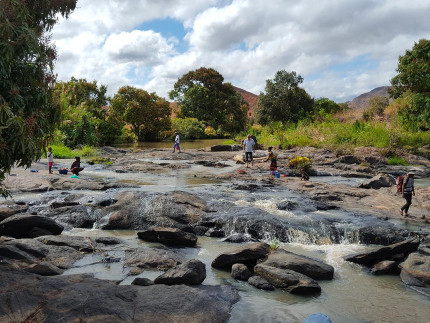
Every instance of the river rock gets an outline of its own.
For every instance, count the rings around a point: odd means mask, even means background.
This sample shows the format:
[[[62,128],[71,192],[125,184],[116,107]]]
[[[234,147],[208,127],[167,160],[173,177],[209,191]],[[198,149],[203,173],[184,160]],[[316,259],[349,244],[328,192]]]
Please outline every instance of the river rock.
[[[345,256],[344,259],[348,261],[369,266],[374,264],[383,260],[390,260],[394,256],[401,254],[407,255],[417,250],[420,241],[411,239],[387,246],[376,248],[372,250],[361,253],[353,254]]]
[[[361,227],[359,230],[359,242],[366,244],[372,244],[389,245],[395,243],[400,242],[404,240],[403,232],[398,229],[390,223],[384,222],[386,223],[376,223],[372,225]]]
[[[114,245],[121,244],[122,242],[122,240],[118,238],[114,237],[96,237],[95,240],[96,243],[98,243],[106,245]]]
[[[55,266],[47,262],[39,262],[41,263],[33,264],[23,269],[25,270],[25,271],[39,275],[44,276],[48,276],[61,275],[64,271]]]
[[[401,277],[404,282],[409,285],[417,286],[422,287],[430,287],[430,248],[421,248],[416,252],[411,253],[402,265]],[[405,277],[409,277],[408,279]]]
[[[243,156],[244,155],[236,155],[233,157],[233,161],[237,162],[235,163],[238,164],[245,164],[245,162]]]
[[[183,262],[183,259],[170,250],[154,248],[140,248],[135,250],[126,250],[125,255],[124,266],[129,267],[137,267],[143,269],[156,269],[164,271],[168,269],[176,266]]]
[[[259,289],[271,291],[275,290],[275,287],[262,277],[258,276],[253,276],[248,279],[248,283],[253,286]]]
[[[333,279],[334,271],[333,266],[327,264],[319,260],[314,259],[296,254],[282,249],[278,249],[278,250],[269,254],[267,260],[266,260],[260,264],[281,269],[285,269],[292,270],[299,273],[303,274],[311,278],[316,279]]]
[[[223,240],[224,241],[232,243],[236,243],[251,242],[256,242],[256,240],[252,238],[249,234],[235,233],[234,233],[230,235]]]
[[[233,151],[233,149],[232,145],[213,145],[215,146],[211,146],[211,152],[230,151]]]
[[[371,271],[372,274],[377,275],[382,275],[386,274],[395,273],[398,271],[398,262],[393,260],[384,260],[374,265],[374,266]]]
[[[0,235],[6,235],[11,236],[15,238],[33,238],[38,236],[38,228],[53,235],[57,235],[61,233],[64,228],[53,220],[46,217],[36,215],[26,214],[20,214],[11,216],[1,222],[0,223]]]
[[[182,230],[198,223],[207,210],[206,201],[190,193],[179,191],[164,193],[150,193],[131,191],[118,193],[115,198],[118,202],[103,209],[101,213],[106,216],[100,221],[102,229],[123,229],[144,230],[153,227],[174,227]]]
[[[88,275],[75,275],[48,277],[39,276],[12,268],[8,265],[0,264],[0,322],[23,322],[30,319],[34,322],[151,322],[228,322],[232,305],[239,300],[238,292],[230,286],[206,286],[192,287],[184,285],[171,286],[163,285],[154,285],[145,287],[128,285],[118,285],[112,282],[93,278]]]
[[[358,157],[353,155],[345,155],[343,156],[342,156],[335,161],[333,162],[335,163],[352,164],[359,164],[362,162],[361,158]]]
[[[254,267],[254,272],[267,280],[271,284],[275,287],[285,289],[291,293],[298,294],[312,294],[317,293],[321,291],[320,287],[316,281],[304,275],[291,270],[283,269],[276,268],[261,264],[259,264]]]
[[[76,228],[92,228],[97,219],[97,218],[92,208],[87,206],[81,205],[69,205],[46,210],[43,214],[50,218],[54,219],[56,222],[60,223],[69,229]],[[66,202],[71,204],[75,202],[73,202]]]
[[[131,284],[132,285],[145,286],[149,286],[154,285],[154,282],[147,278],[136,277]]]
[[[155,284],[176,285],[180,284],[191,285],[198,285],[202,283],[206,277],[206,271],[205,264],[198,260],[192,259],[174,267],[168,270],[164,273],[156,278],[154,281]]]
[[[46,245],[63,246],[67,246],[75,249],[79,251],[88,252],[93,252],[95,248],[90,238],[78,236],[70,236],[60,235],[58,236],[42,236],[35,239],[39,241]]]
[[[379,189],[382,187],[390,187],[394,185],[395,185],[396,181],[394,177],[390,175],[386,174],[379,174],[364,182],[359,185],[359,188],[374,189]]]
[[[236,263],[241,263],[253,266],[259,258],[261,259],[266,257],[270,251],[270,247],[267,243],[259,242],[255,242],[257,243],[252,243],[241,246],[233,250],[219,255],[214,259],[212,263],[212,267],[217,268],[231,268],[232,265]]]
[[[167,245],[174,246],[186,246],[191,247],[195,246],[197,242],[197,238],[194,234],[182,231],[178,229],[174,228],[167,228],[157,227],[152,229],[144,231],[138,232],[137,234],[140,239],[151,242],[159,242]]]
[[[246,281],[252,276],[252,274],[248,268],[248,267],[243,264],[239,264],[241,263],[237,264],[234,264],[232,267],[231,274],[232,278],[239,280]]]
[[[13,215],[26,212],[28,208],[26,205],[12,205],[6,206],[8,205],[3,205],[1,206],[0,207],[0,222],[9,217]]]

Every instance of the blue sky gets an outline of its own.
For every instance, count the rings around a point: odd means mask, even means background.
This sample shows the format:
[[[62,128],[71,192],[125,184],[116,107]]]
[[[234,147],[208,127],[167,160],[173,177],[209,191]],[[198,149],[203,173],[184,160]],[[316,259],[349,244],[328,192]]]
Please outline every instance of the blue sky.
[[[303,87],[314,97],[327,97],[338,102],[344,102],[376,87],[390,84],[390,80],[395,74],[398,57],[413,46],[419,39],[428,37],[430,33],[430,23],[427,14],[430,10],[430,1],[376,0],[347,1],[341,0],[270,0],[201,0],[197,1],[179,0],[78,0],[78,7],[68,20],[61,19],[52,32],[52,38],[56,44],[59,56],[55,69],[60,80],[68,80],[72,76],[97,81],[108,86],[108,94],[113,94],[123,85],[133,85],[166,97],[176,81],[184,74],[202,66],[214,68],[224,76],[225,81],[257,94],[264,90],[265,81],[274,77],[275,73],[280,70],[295,71],[304,77]]]

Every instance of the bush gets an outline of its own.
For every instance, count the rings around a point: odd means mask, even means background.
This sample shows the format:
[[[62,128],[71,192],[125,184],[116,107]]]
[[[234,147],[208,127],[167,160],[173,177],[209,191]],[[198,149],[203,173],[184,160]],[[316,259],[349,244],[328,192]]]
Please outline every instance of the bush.
[[[61,159],[72,159],[76,157],[77,156],[89,157],[96,156],[99,154],[96,148],[91,146],[86,145],[81,149],[77,149],[73,150],[66,146],[62,145],[51,145],[54,158]]]
[[[172,129],[180,134],[182,138],[187,139],[198,139],[204,136],[205,127],[204,123],[200,121],[195,118],[177,118],[172,120]]]
[[[407,160],[403,158],[396,155],[391,156],[386,159],[388,165],[397,165],[408,166],[409,164]]]
[[[304,169],[305,171],[309,171],[311,167],[311,161],[308,157],[302,156],[296,156],[289,161],[288,166],[293,169],[298,170]]]

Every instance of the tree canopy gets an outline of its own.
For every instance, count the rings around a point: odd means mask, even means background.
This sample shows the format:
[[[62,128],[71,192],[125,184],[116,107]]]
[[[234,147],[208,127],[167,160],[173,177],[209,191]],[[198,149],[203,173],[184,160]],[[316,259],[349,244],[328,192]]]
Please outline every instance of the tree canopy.
[[[15,163],[19,166],[29,167],[32,161],[38,158],[46,141],[52,134],[60,120],[59,109],[52,103],[51,90],[55,80],[53,72],[53,64],[56,58],[56,52],[54,47],[50,42],[47,34],[56,23],[58,15],[67,17],[75,8],[77,0],[1,0],[0,5],[0,181],[3,181],[4,177]],[[1,185],[0,190],[1,195],[8,195]]]
[[[430,40],[422,39],[419,42],[414,44],[412,50],[407,50],[405,55],[399,57],[399,61],[397,69],[398,74],[391,79],[392,88],[388,91],[393,98],[401,98],[406,99],[407,104],[400,108],[398,112],[399,119],[402,125],[406,128],[414,131],[419,130],[430,130]]]
[[[263,125],[276,121],[285,122],[291,122],[295,123],[300,120],[308,116],[313,110],[313,103],[314,101],[304,89],[298,86],[303,82],[303,78],[295,72],[286,72],[285,69],[277,72],[273,80],[267,80],[265,89],[266,93],[260,93],[258,100],[258,108],[256,112],[258,122]]]
[[[171,125],[170,118],[170,109],[169,102],[153,93],[149,93],[141,89],[130,86],[124,86],[118,90],[118,92],[113,98],[111,102],[111,107],[114,113],[118,114],[125,122],[131,124],[132,128],[136,135],[139,141],[157,139],[161,132],[164,131],[169,130]]]
[[[186,118],[195,118],[216,129],[232,133],[240,131],[245,127],[246,121],[246,115],[248,106],[240,94],[236,92],[230,83],[223,83],[224,79],[222,75],[214,69],[202,67],[194,71],[191,71],[179,78],[170,94],[170,98],[176,101],[180,106],[180,116]]]

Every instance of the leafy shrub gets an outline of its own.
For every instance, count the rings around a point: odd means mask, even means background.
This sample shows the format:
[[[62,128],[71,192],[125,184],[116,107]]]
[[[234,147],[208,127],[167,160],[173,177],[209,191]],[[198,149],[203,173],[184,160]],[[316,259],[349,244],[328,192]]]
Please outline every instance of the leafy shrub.
[[[308,157],[302,156],[296,156],[289,161],[288,165],[289,167],[297,170],[304,169],[308,172],[311,166],[311,161]]]
[[[394,155],[392,156],[387,158],[387,160],[386,160],[388,165],[399,165],[408,166],[409,164],[407,160],[403,158],[396,155]]]
[[[172,120],[172,129],[178,132],[183,138],[188,139],[198,139],[203,137],[205,133],[205,127],[204,123],[195,118],[177,118]]]
[[[213,127],[209,126],[207,126],[204,131],[204,134],[208,137],[215,137],[217,136],[217,132],[216,131]]]
[[[236,144],[236,141],[235,141],[231,139],[229,140],[227,140],[222,143],[224,145],[231,145]]]

